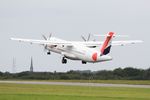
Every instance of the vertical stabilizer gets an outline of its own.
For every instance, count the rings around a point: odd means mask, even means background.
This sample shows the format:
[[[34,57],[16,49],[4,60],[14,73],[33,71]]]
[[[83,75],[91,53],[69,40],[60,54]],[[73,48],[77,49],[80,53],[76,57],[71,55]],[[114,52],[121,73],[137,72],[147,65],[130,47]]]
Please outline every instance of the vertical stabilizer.
[[[110,51],[111,47],[111,43],[115,33],[113,32],[109,32],[107,35],[107,36],[100,50],[101,51],[101,55],[107,55]]]

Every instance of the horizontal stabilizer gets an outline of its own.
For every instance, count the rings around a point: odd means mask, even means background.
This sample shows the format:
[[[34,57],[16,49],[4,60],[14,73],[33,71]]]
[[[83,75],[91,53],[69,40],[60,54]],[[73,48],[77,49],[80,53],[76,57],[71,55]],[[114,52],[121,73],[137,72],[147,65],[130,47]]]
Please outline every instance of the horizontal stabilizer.
[[[115,35],[112,37],[130,37],[127,35]],[[94,36],[99,37],[106,37],[106,35],[102,35],[94,34]],[[108,34],[107,36],[109,36]]]

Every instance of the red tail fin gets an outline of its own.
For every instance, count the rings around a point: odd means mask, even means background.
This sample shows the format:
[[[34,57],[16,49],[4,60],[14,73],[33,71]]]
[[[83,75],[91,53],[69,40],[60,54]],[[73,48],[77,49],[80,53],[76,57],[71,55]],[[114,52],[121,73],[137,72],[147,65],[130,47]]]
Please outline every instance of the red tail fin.
[[[109,32],[107,35],[106,39],[103,44],[100,51],[101,51],[101,55],[105,55],[109,53],[110,52],[111,44],[112,39],[114,35],[114,32]]]

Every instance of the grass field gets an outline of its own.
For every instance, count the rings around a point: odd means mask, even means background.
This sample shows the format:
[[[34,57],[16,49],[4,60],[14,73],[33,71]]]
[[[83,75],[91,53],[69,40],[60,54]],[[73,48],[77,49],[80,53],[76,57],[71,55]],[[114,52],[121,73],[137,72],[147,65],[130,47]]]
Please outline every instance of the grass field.
[[[142,88],[123,88],[105,87],[90,87],[72,86],[65,86],[47,85],[41,85],[23,84],[7,84],[1,83],[0,86],[0,100],[150,100],[150,89]]]

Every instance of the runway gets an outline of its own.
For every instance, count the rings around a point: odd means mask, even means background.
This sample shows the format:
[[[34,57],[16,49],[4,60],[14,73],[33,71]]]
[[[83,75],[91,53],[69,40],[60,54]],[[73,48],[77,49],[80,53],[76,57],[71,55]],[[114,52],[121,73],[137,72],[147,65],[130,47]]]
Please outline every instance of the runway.
[[[46,82],[40,81],[42,82],[38,81],[0,81],[0,83],[5,83],[20,84],[32,84],[47,85],[59,85],[74,86],[86,86],[101,87],[123,87],[138,88],[150,88],[150,85],[136,85],[122,84],[112,84],[98,83],[86,83],[72,82]]]

